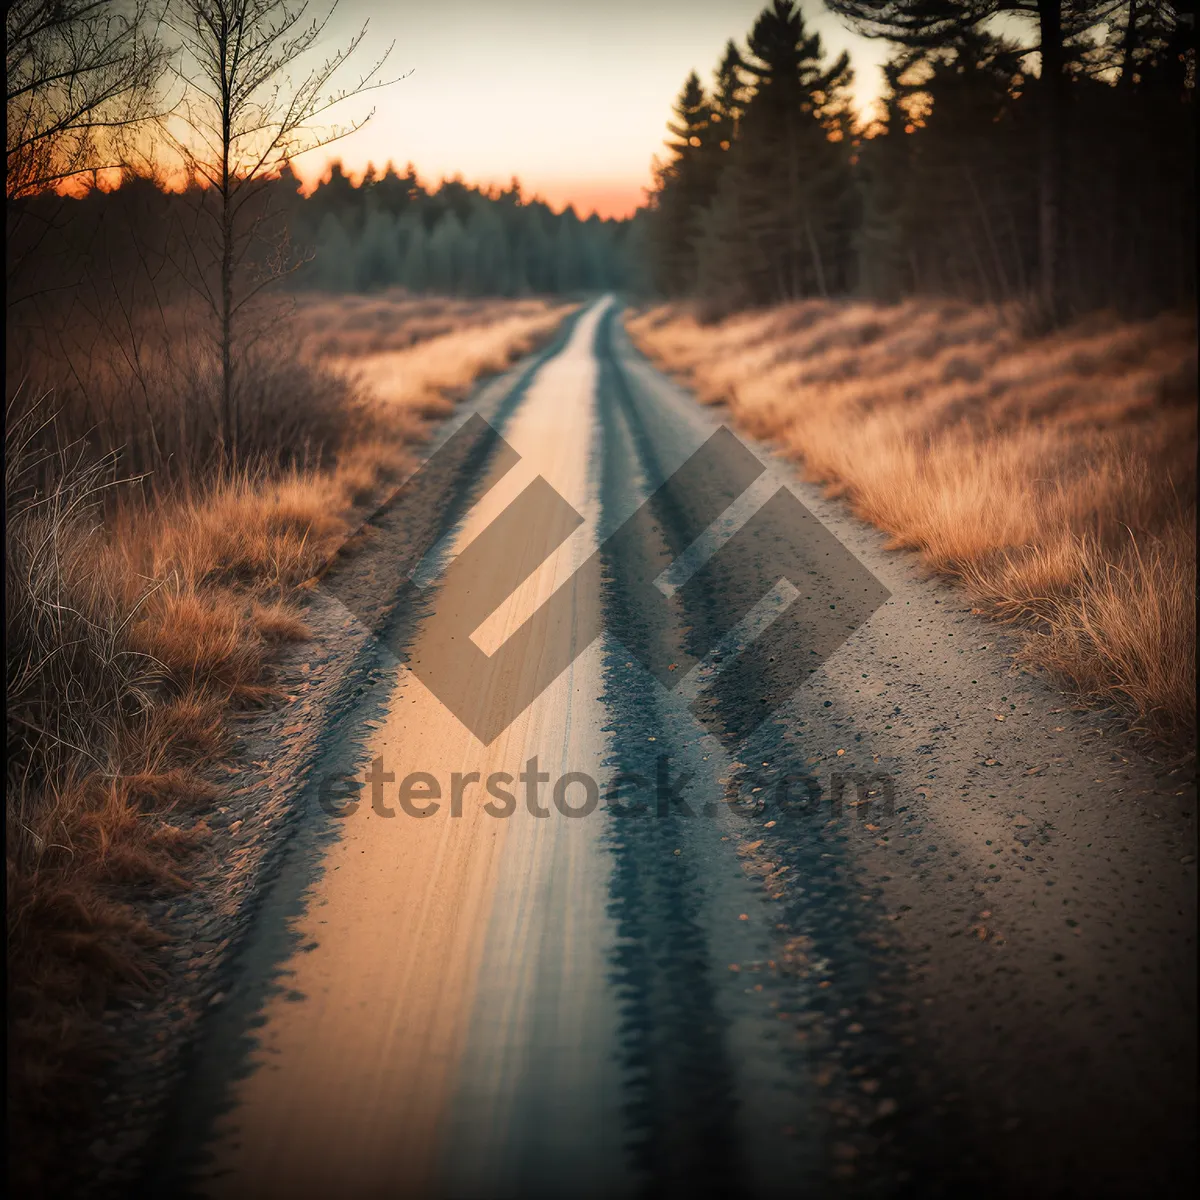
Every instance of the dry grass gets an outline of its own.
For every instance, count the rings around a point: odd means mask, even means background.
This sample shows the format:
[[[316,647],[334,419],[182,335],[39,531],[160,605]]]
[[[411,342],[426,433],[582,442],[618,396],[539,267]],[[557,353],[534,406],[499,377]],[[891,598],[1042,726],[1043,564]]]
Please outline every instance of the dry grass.
[[[1137,730],[1174,741],[1195,731],[1195,578],[1196,332],[1193,319],[1170,315],[1132,324],[1099,314],[1043,338],[1023,335],[1017,314],[948,303],[913,301],[892,307],[813,301],[702,325],[686,310],[662,307],[630,318],[630,335],[656,362],[686,379],[705,403],[727,403],[736,423],[754,436],[773,440],[859,515],[892,535],[891,546],[917,550],[930,566],[961,581],[982,611],[1023,628],[1027,660],[1049,667],[1086,698],[1119,705]]]
[[[213,440],[203,435],[176,445],[173,468],[136,485],[119,482],[138,461],[119,441],[122,420],[135,427],[140,383],[113,368],[120,354],[94,355],[73,363],[67,399],[31,390],[26,371],[18,405],[10,405],[6,457],[8,770],[6,811],[10,1029],[10,1113],[26,1152],[13,1164],[25,1189],[44,1190],[64,1136],[87,1119],[97,1066],[106,1051],[98,1018],[128,989],[153,985],[157,947],[166,936],[137,915],[139,894],[188,888],[189,858],[205,836],[204,815],[220,800],[210,768],[227,749],[231,713],[272,701],[272,648],[308,636],[297,591],[341,543],[364,506],[413,465],[412,448],[478,375],[504,366],[552,330],[567,309],[538,302],[488,306],[466,336],[454,326],[454,304],[438,303],[406,350],[388,349],[387,371],[375,364],[370,390],[348,380],[349,358],[308,355],[257,362],[268,396],[246,392],[247,409],[265,428],[289,391],[288,427],[306,446],[307,460],[265,449],[235,470],[213,460]],[[151,411],[185,430],[205,427],[179,408],[190,392],[151,392]],[[308,343],[326,310],[312,303],[287,332],[282,344]],[[102,431],[85,424],[89,405],[117,415]],[[165,388],[177,377],[164,369],[154,379]]]
[[[445,413],[443,395],[456,395],[482,372],[500,369],[534,343],[569,307],[540,301],[417,299],[393,292],[374,297],[332,297],[307,292],[297,298],[262,301],[244,315],[242,339],[235,349],[232,407],[237,473],[253,475],[295,469],[324,469],[383,439],[391,450],[406,443],[430,416]],[[211,322],[202,308],[185,297],[166,305],[114,294],[26,305],[7,330],[6,390],[18,413],[50,393],[59,429],[84,438],[98,454],[111,454],[123,475],[147,475],[146,487],[159,494],[185,487],[204,487],[230,470],[219,354],[208,332]],[[355,372],[369,366],[374,384],[387,392],[383,411],[356,385]],[[44,437],[34,439],[38,450],[51,453],[56,447]]]
[[[371,295],[333,295],[317,292],[302,292],[286,303],[301,331],[303,351],[312,355],[356,358],[397,350],[405,350],[417,343],[468,330],[493,326],[499,321],[520,318],[541,319],[547,311],[547,302],[536,299],[516,300],[412,296],[399,288]]]
[[[345,372],[348,379],[374,400],[373,413],[381,425],[412,418],[439,419],[448,414],[470,380],[502,370],[517,355],[528,352],[573,306],[565,305],[548,311],[543,305],[531,310],[531,302],[512,302],[510,312],[498,313],[486,324],[455,329],[404,348],[390,348],[352,354],[340,349],[326,353],[323,362]]]

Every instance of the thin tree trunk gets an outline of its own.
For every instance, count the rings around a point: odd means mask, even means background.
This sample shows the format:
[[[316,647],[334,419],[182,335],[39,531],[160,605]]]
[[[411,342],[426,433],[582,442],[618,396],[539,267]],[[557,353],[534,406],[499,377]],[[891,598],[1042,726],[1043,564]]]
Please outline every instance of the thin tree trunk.
[[[822,298],[828,298],[828,293],[822,259],[819,246],[813,228],[809,214],[806,211],[804,220],[806,233],[813,262],[819,291]]]
[[[969,165],[963,162],[963,171],[973,196],[990,250],[996,275],[996,279],[1001,295],[1006,297],[1011,295],[1007,273],[1004,268],[1003,260],[994,234],[993,225],[986,206]]]
[[[764,242],[765,250],[765,256],[770,274],[773,276],[777,303],[785,303],[789,298],[787,281],[781,255],[771,253],[771,239],[769,233]]]
[[[1129,0],[1127,21],[1122,46],[1122,65],[1117,87],[1123,95],[1125,118],[1118,130],[1120,153],[1120,164],[1115,189],[1114,210],[1110,225],[1114,244],[1120,231],[1129,231],[1134,217],[1134,200],[1138,154],[1136,141],[1131,134],[1133,120],[1129,108],[1135,103],[1134,90],[1134,55],[1136,50],[1138,6],[1137,0]],[[1124,246],[1120,268],[1116,264],[1117,254],[1112,254],[1113,268],[1107,282],[1111,284],[1125,277],[1124,265],[1130,261],[1129,245],[1140,246],[1141,242],[1133,242]],[[1138,277],[1135,270],[1127,275],[1131,279]]]
[[[1028,280],[1025,268],[1025,249],[1018,223],[1017,218],[1013,212],[1011,200],[1007,200],[1005,206],[1005,215],[1007,219],[1008,237],[1012,247],[1013,261],[1016,265],[1018,294],[1024,297],[1028,292]]]
[[[236,457],[237,432],[235,426],[233,407],[232,380],[233,369],[232,358],[232,228],[228,191],[222,195],[221,321],[222,395],[223,419],[227,448],[232,457]]]
[[[1061,0],[1038,0],[1039,29],[1041,46],[1041,72],[1040,207],[1039,222],[1041,299],[1047,314],[1054,321],[1062,315],[1061,269],[1063,156],[1065,146],[1064,125],[1064,106],[1062,10]]]
[[[799,168],[797,143],[795,124],[795,114],[791,114],[789,121],[789,209],[788,232],[789,258],[789,286],[792,299],[800,299],[803,293],[799,278],[799,250],[796,240],[796,226],[795,217],[800,208],[799,197]]]
[[[1123,39],[1122,52],[1122,66],[1118,83],[1121,88],[1126,89],[1132,88],[1133,84],[1134,64],[1133,60],[1136,49],[1137,35],[1138,0],[1129,0],[1127,21]]]
[[[988,273],[969,219],[964,221],[964,240],[968,243],[979,281],[980,287],[980,297],[984,302],[991,303],[993,299],[993,293]]]
[[[232,146],[232,103],[229,54],[231,30],[223,24],[220,36],[220,46],[222,81],[221,108],[222,131],[221,220],[221,265],[220,332],[222,367],[222,402],[224,435],[227,452],[232,460],[236,458],[237,433],[235,428],[232,385],[233,227],[230,162]]]

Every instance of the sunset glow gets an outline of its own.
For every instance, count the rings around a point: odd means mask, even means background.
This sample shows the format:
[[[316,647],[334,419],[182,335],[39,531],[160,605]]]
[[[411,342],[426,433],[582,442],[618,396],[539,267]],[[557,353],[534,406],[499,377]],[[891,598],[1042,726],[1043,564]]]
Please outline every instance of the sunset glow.
[[[688,72],[694,68],[707,83],[732,31],[746,31],[762,6],[761,0],[612,0],[604,4],[557,4],[549,0],[518,0],[501,6],[477,0],[450,0],[437,4],[343,0],[330,25],[331,44],[344,44],[366,19],[370,28],[356,60],[360,69],[395,41],[386,74],[406,77],[335,114],[343,122],[375,108],[368,126],[332,146],[299,159],[296,171],[310,185],[327,172],[330,161],[339,157],[353,176],[391,161],[400,169],[410,160],[426,182],[459,175],[471,183],[506,185],[515,173],[526,195],[542,197],[557,208],[573,203],[580,215],[625,216],[638,207],[651,180],[651,157],[661,150],[670,108]],[[869,109],[880,89],[883,46],[851,35],[815,0],[803,5],[831,51],[850,50],[856,71],[854,94],[860,111]]]

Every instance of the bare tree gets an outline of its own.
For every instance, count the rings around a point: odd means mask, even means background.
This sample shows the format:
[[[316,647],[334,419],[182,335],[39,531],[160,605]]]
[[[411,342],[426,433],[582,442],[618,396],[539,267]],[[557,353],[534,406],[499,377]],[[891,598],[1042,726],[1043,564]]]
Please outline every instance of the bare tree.
[[[340,103],[395,81],[379,77],[393,47],[389,46],[351,86],[336,88],[333,81],[361,47],[367,31],[366,22],[344,48],[316,63],[312,57],[325,32],[337,0],[320,18],[309,17],[307,0],[174,0],[171,25],[181,41],[181,56],[174,68],[186,91],[179,113],[189,129],[186,136],[168,134],[185,161],[190,179],[200,184],[196,226],[188,240],[191,272],[201,296],[216,318],[222,365],[222,417],[227,453],[237,458],[234,343],[239,314],[257,293],[289,270],[285,234],[280,234],[256,264],[254,256],[262,253],[270,184],[293,158],[351,134],[368,122],[374,111],[345,124],[320,127],[316,123]],[[295,79],[289,73],[294,69],[304,72]]]
[[[122,165],[121,135],[153,116],[163,56],[157,33],[162,6],[152,0],[8,0],[6,11],[6,196],[9,200],[33,194],[82,173]]]

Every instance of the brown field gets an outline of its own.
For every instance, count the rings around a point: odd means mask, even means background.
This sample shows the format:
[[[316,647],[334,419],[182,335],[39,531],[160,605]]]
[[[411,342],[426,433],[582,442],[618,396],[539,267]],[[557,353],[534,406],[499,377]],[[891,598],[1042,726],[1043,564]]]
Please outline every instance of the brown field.
[[[333,295],[317,292],[301,292],[281,305],[293,315],[302,334],[306,351],[320,355],[357,357],[400,350],[447,335],[495,325],[498,320],[537,317],[546,312],[546,302],[538,299],[453,298],[410,295],[399,288],[380,293]]]
[[[535,301],[417,301],[386,295],[375,300],[305,297],[244,360],[239,404],[242,456],[238,466],[223,458],[216,419],[217,373],[212,349],[181,348],[166,337],[183,319],[162,315],[163,337],[142,339],[135,355],[108,328],[66,321],[57,335],[10,330],[9,417],[6,451],[8,790],[6,806],[11,1108],[29,1167],[46,1158],[56,1128],[87,1112],[97,1065],[105,1053],[101,1015],[123,989],[153,986],[156,948],[167,936],[140,919],[130,901],[147,890],[187,888],[190,856],[205,836],[203,814],[220,800],[209,769],[228,750],[232,712],[272,701],[271,650],[280,642],[307,638],[299,592],[375,498],[416,463],[411,450],[479,376],[502,368],[546,338],[572,306]]]
[[[1045,337],[1022,334],[1018,313],[916,299],[896,306],[818,301],[747,313],[705,326],[683,307],[661,307],[632,316],[627,325],[634,340],[656,363],[684,379],[705,403],[726,403],[737,426],[775,444],[861,517],[891,534],[891,547],[917,550],[930,568],[959,580],[980,610],[1021,630],[1024,659],[1048,668],[1088,701],[1116,704],[1136,731],[1158,741],[1186,742],[1195,729],[1196,333],[1194,318],[1168,315],[1133,324],[1099,314]]]

